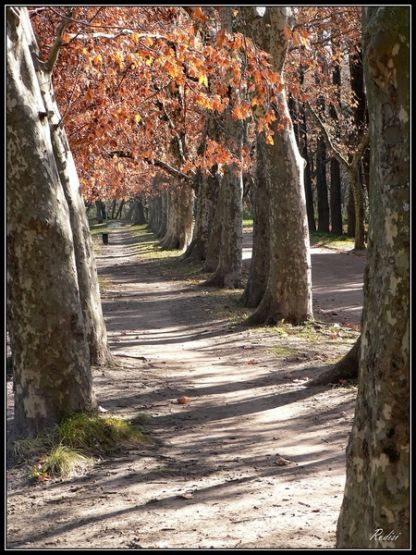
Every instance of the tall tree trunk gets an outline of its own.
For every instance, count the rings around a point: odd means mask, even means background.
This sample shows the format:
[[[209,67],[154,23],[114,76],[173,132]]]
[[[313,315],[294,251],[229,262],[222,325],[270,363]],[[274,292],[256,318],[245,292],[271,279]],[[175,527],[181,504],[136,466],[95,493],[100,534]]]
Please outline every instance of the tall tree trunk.
[[[52,93],[52,82],[44,72],[39,72],[38,80],[47,112],[51,114],[49,120],[53,150],[57,167],[69,209],[75,254],[81,302],[89,347],[91,363],[95,365],[103,365],[111,363],[112,359],[107,342],[107,333],[102,310],[96,265],[90,231],[84,203],[81,197],[79,181],[75,164],[64,129],[59,126],[60,118],[59,108]],[[104,212],[105,204],[101,202]]]
[[[144,211],[143,203],[141,198],[136,197],[134,200],[132,208],[132,212],[130,218],[129,218],[131,223],[137,225],[142,225],[147,223],[145,218]]]
[[[316,231],[315,215],[312,182],[312,173],[311,169],[312,159],[308,147],[306,116],[306,111],[303,103],[301,109],[302,125],[302,129],[300,133],[301,154],[306,163],[304,174],[304,185],[309,231]]]
[[[301,158],[296,142],[287,104],[284,88],[278,100],[284,112],[279,116],[289,121],[282,132],[278,129],[279,119],[275,122],[274,135],[274,145],[268,145],[270,172],[269,214],[270,218],[270,265],[266,291],[257,309],[249,319],[247,323],[274,323],[282,319],[298,323],[312,317],[311,263],[309,245],[309,239],[303,178],[305,161]],[[294,21],[291,8],[274,7],[266,10],[265,17],[269,17],[270,27],[270,50],[273,69],[282,75],[288,45],[285,30],[293,25]]]
[[[196,198],[196,205],[195,224],[193,230],[193,235],[192,240],[183,256],[183,260],[193,260],[204,261],[206,260],[210,228],[213,216],[213,204],[209,190],[209,177],[198,170],[195,180]]]
[[[189,259],[205,261],[209,258],[206,264],[210,271],[214,271],[218,264],[218,255],[215,256],[214,248],[218,250],[218,242],[213,243],[210,250],[210,235],[212,235],[213,227],[214,213],[220,186],[217,171],[218,168],[216,164],[207,175],[201,171],[197,173],[195,180],[196,198],[196,209],[195,222],[192,241],[184,255],[184,259]],[[204,137],[198,150],[198,154],[203,154],[208,140],[220,141],[220,132],[217,120],[209,113],[206,119],[205,132]],[[216,236],[217,229],[215,229],[213,240],[214,242],[221,238]]]
[[[55,158],[47,106],[42,95],[32,56],[37,51],[27,8],[7,8],[7,77],[6,81],[7,139],[7,187],[8,271],[10,275],[11,322],[10,331],[14,373],[15,411],[15,425],[17,434],[31,436],[56,423],[65,413],[75,410],[90,410],[96,407],[90,368],[90,355],[82,306],[70,212]],[[48,75],[43,73],[38,76],[48,80]]]
[[[409,478],[409,422],[410,332],[409,292],[410,282],[410,100],[409,77],[410,7],[366,7],[364,16],[365,66],[365,78],[370,118],[370,143],[371,147],[368,266],[368,274],[365,281],[362,339],[358,391],[354,421],[347,449],[347,473],[345,491],[337,531],[337,548],[376,549],[384,548],[409,549],[409,509],[410,501]]]
[[[347,174],[349,178],[354,206],[354,216],[355,226],[354,235],[355,239],[354,248],[358,250],[365,248],[365,230],[364,226],[365,214],[365,205],[363,188],[360,180],[359,167],[359,161],[358,164],[352,166],[347,169]]]
[[[329,210],[328,189],[326,173],[327,152],[325,139],[320,132],[317,141],[316,164],[316,179],[317,197],[318,219],[318,230],[324,232],[329,232],[330,216]],[[325,100],[323,96],[320,96],[317,101],[317,105],[323,114],[325,110]]]
[[[221,181],[218,175],[215,175],[215,180],[216,184],[215,191],[215,196],[212,200],[213,208],[213,212],[207,246],[205,264],[204,262],[203,271],[208,272],[214,272],[218,266],[219,260],[219,246],[221,245],[221,241],[223,218],[223,209]],[[210,187],[209,189],[209,194],[211,194]]]
[[[265,292],[269,270],[270,256],[270,235],[269,212],[270,171],[268,155],[266,148],[264,133],[257,135],[256,141],[257,145],[257,156],[256,173],[254,191],[253,235],[252,255],[248,280],[242,298],[243,304],[248,307],[257,307]]]
[[[122,199],[115,215],[115,219],[121,219],[122,217],[123,208],[126,200]]]
[[[183,250],[189,245],[192,236],[193,216],[193,191],[188,183],[180,183],[175,185],[169,193],[169,200],[167,218],[167,227],[166,232],[160,244],[163,249],[174,249]]]
[[[341,199],[341,174],[339,161],[336,158],[332,157],[330,161],[330,201],[331,223],[331,232],[340,235],[343,233]],[[332,82],[336,85],[341,86],[341,69],[339,65],[336,65],[333,71]],[[332,103],[329,108],[330,115],[333,120],[337,120],[337,113]],[[339,95],[337,99],[339,101]]]
[[[347,235],[350,237],[354,237],[355,235],[356,220],[355,217],[355,209],[354,196],[351,182],[348,176],[348,193],[347,216]],[[347,171],[345,175],[348,175]]]
[[[316,181],[317,193],[318,215],[318,231],[329,232],[329,213],[328,190],[326,175],[326,159],[327,157],[325,140],[320,136],[317,142],[316,167]]]
[[[111,207],[111,219],[113,220],[115,219],[115,215],[117,206],[117,201],[115,198],[112,202]]]
[[[363,128],[368,121],[368,116],[367,103],[364,82],[363,66],[362,49],[360,44],[359,47],[349,58],[349,65],[351,81],[351,88],[355,98],[356,104],[353,111],[355,126],[360,134]],[[361,165],[363,160],[367,158],[368,163],[368,148],[367,153],[363,158],[356,170],[353,183],[354,211],[350,206],[351,218],[355,223],[354,230],[354,235],[359,234],[359,244],[357,248],[364,248],[365,201],[364,177],[361,172]],[[361,236],[364,238],[361,243]]]
[[[213,286],[231,288],[236,288],[241,287],[242,271],[242,193],[243,189],[242,176],[242,172],[235,173],[232,168],[226,166],[220,187],[221,189],[220,197],[222,218],[223,217],[221,229],[221,240],[217,267],[213,275],[206,281],[206,285]],[[226,131],[231,127],[229,138],[234,138],[237,142],[239,138],[234,128],[238,126],[242,126],[240,121],[231,121],[231,115],[227,115],[225,127]],[[228,123],[230,127],[226,124],[229,117]]]
[[[235,288],[241,287],[242,273],[242,210],[243,178],[241,168],[226,166],[221,181],[221,193],[220,197],[222,204],[221,208],[222,214],[221,242],[218,265],[213,275],[205,284],[212,286]],[[238,159],[241,155],[244,137],[244,127],[242,121],[234,119],[232,115],[232,100],[224,113],[223,120],[224,131],[223,142]],[[220,13],[222,27],[230,33],[232,29],[232,22],[231,7],[222,7]],[[233,96],[238,97],[241,92],[237,89],[233,89]]]

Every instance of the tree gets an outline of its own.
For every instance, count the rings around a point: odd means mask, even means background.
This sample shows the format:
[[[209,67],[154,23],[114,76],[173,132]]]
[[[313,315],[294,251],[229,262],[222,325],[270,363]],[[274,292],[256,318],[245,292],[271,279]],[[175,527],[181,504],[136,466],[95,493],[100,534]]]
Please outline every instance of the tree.
[[[353,427],[347,449],[347,473],[345,491],[337,529],[337,548],[409,548],[409,542],[409,340],[409,296],[410,274],[409,270],[410,134],[409,75],[410,11],[408,7],[369,7],[364,9],[364,67],[369,113],[371,154],[370,177],[368,270],[365,282],[358,392]],[[388,535],[392,530],[394,535],[394,542]]]
[[[16,434],[32,435],[57,422],[67,411],[95,409],[95,399],[92,383],[90,363],[108,361],[110,357],[107,347],[90,236],[86,233],[85,210],[80,197],[76,172],[63,129],[58,125],[60,117],[53,99],[51,72],[52,66],[41,62],[26,8],[8,8],[6,24],[7,38],[6,136],[7,140],[7,247],[11,311],[10,334],[14,373]]]
[[[274,133],[272,140],[266,138],[268,144],[270,167],[269,216],[270,220],[270,262],[267,286],[262,299],[256,310],[248,320],[248,323],[275,323],[282,319],[298,323],[312,317],[311,267],[309,245],[309,238],[303,177],[305,162],[301,157],[297,146],[292,123],[290,119],[282,74],[288,47],[288,37],[287,30],[292,28],[294,23],[292,10],[287,8],[274,7],[266,10],[265,23],[270,25],[270,52],[273,69],[280,75],[281,84],[276,95],[277,109],[277,118],[273,129]]]

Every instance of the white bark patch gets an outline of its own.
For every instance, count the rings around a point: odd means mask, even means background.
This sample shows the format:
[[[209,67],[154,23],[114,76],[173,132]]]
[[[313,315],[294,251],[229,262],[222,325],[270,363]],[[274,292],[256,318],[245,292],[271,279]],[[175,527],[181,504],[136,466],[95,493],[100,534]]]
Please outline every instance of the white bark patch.
[[[409,119],[407,111],[402,107],[401,106],[398,116],[399,118],[403,123],[407,123]]]
[[[37,419],[40,417],[47,417],[47,412],[45,402],[41,397],[29,395],[23,399],[24,409],[26,418],[31,419],[29,418]]]
[[[392,213],[388,210],[386,210],[385,227],[384,225],[385,231],[385,239],[386,245],[393,248],[395,243],[395,238],[397,237],[398,233],[397,225],[395,223],[392,218]]]
[[[394,523],[396,519],[394,514],[389,508],[384,505],[382,506],[382,510],[386,516],[389,523]]]
[[[397,56],[398,53],[400,49],[400,45],[401,44],[397,43],[393,46],[392,52],[392,56]]]
[[[382,414],[386,421],[391,419],[392,408],[390,405],[386,404],[385,404],[383,408]]]
[[[380,468],[384,473],[386,469],[390,464],[390,463],[389,459],[385,453],[381,453],[381,455],[377,458],[373,459],[372,463],[372,467],[373,465],[375,471],[379,469]]]

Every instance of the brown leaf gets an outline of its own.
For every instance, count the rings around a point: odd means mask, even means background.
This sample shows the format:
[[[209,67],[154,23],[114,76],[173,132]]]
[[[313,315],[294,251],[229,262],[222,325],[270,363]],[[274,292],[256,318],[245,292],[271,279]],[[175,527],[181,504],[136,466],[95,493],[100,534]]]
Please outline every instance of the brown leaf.
[[[191,402],[191,398],[186,396],[182,396],[177,399],[178,404],[182,404],[183,405],[187,404]]]

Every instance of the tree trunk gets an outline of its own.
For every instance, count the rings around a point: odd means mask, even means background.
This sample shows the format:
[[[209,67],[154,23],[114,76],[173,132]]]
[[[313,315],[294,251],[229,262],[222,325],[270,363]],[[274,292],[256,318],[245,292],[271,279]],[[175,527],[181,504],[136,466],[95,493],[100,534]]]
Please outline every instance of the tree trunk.
[[[304,174],[305,185],[304,183],[308,223],[309,231],[316,231],[314,204],[312,184],[312,174],[311,170],[312,158],[309,152],[308,147],[306,116],[306,111],[303,103],[301,110],[303,128],[300,134],[301,154],[306,163]]]
[[[211,228],[209,234],[205,263],[204,262],[203,271],[208,272],[214,272],[218,266],[219,258],[219,248],[221,241],[223,218],[223,214],[222,191],[220,179],[216,175],[216,186],[215,197],[213,200],[213,209],[214,213],[212,219]]]
[[[205,285],[232,288],[241,287],[242,273],[242,210],[243,178],[241,168],[225,166],[223,176],[221,180],[221,192],[220,197],[222,204],[221,208],[222,214],[221,245],[220,244],[218,265],[212,277],[207,281]],[[244,137],[244,127],[241,120],[237,120],[232,117],[232,102],[230,98],[230,104],[224,112],[223,121],[223,143],[237,158],[241,157],[241,153]],[[231,7],[222,7],[220,13],[222,27],[230,33],[232,30],[232,22]],[[238,98],[241,91],[234,87],[233,97]]]
[[[192,237],[193,215],[193,191],[188,183],[181,183],[176,185],[168,194],[169,200],[167,218],[167,227],[166,232],[160,244],[163,249],[170,249],[181,250],[186,249]]]
[[[122,199],[115,215],[115,219],[122,219],[122,215],[123,209],[125,202],[125,201],[126,200]]]
[[[365,63],[365,79],[369,109],[371,157],[370,170],[370,183],[368,269],[364,290],[364,303],[358,390],[354,421],[347,449],[347,473],[345,491],[337,531],[337,548],[344,549],[388,548],[409,549],[409,507],[410,503],[409,434],[410,324],[409,298],[410,276],[410,104],[409,74],[410,7],[366,7],[364,17]]]
[[[199,170],[196,177],[196,207],[195,224],[193,230],[193,235],[192,240],[183,256],[183,260],[191,260],[204,261],[206,260],[209,236],[210,225],[213,217],[213,203],[210,197],[209,190],[208,176],[205,175]]]
[[[354,237],[355,235],[356,220],[355,217],[355,209],[354,196],[351,182],[347,172],[345,173],[348,177],[348,193],[347,216],[347,235],[350,237]]]
[[[324,385],[337,383],[341,380],[350,380],[358,378],[359,358],[361,341],[361,337],[359,337],[353,346],[343,358],[333,367],[327,371],[322,373],[314,379],[308,382],[308,386]]]
[[[243,189],[242,176],[242,172],[235,173],[232,168],[226,167],[221,182],[221,190],[220,197],[222,218],[221,235],[218,264],[213,276],[204,283],[209,286],[213,286],[231,288],[236,288],[241,287],[242,271],[242,193]],[[237,121],[229,121],[230,127],[241,126],[241,122]],[[238,132],[230,132],[229,138],[233,138],[238,142]],[[226,131],[229,126],[225,125]]]
[[[66,412],[77,410],[90,410],[96,407],[90,368],[90,356],[82,307],[70,212],[57,166],[51,135],[48,108],[43,99],[31,52],[36,48],[27,8],[7,8],[7,74],[6,83],[7,105],[7,220],[8,238],[7,249],[10,278],[11,321],[10,330],[14,374],[15,410],[15,427],[17,435],[33,436],[59,421]],[[47,80],[49,75],[41,73],[40,78]]]
[[[249,277],[242,298],[243,306],[252,307],[256,307],[260,302],[265,292],[269,270],[270,256],[270,236],[269,213],[270,169],[264,134],[257,134],[257,156],[256,173],[254,193],[253,236],[253,241],[252,256]]]
[[[312,317],[311,263],[309,245],[309,238],[303,177],[305,163],[298,150],[288,109],[285,91],[282,90],[279,100],[284,112],[279,116],[287,118],[288,123],[283,131],[278,130],[279,119],[275,122],[274,133],[274,145],[268,145],[270,172],[269,212],[270,220],[270,266],[266,291],[257,309],[249,319],[247,323],[275,323],[282,319],[297,323]],[[270,49],[273,69],[282,75],[288,44],[285,30],[293,24],[291,8],[274,7],[267,10],[270,22]]]
[[[141,199],[136,197],[134,200],[133,204],[132,211],[130,218],[129,218],[131,223],[135,225],[142,225],[147,223],[145,217],[143,204]]]
[[[331,232],[338,235],[342,235],[343,231],[341,201],[341,174],[339,161],[333,157],[330,161],[330,201],[331,223]],[[333,72],[333,83],[341,87],[341,69],[339,65],[336,65]],[[332,103],[329,108],[329,113],[333,120],[337,121],[337,113]],[[339,95],[337,99],[339,102]]]
[[[363,190],[360,179],[359,170],[359,165],[353,166],[347,169],[347,172],[351,188],[354,205],[354,219],[355,223],[354,238],[355,236],[354,249],[359,250],[365,248],[365,230],[364,226],[365,212],[365,207]]]

